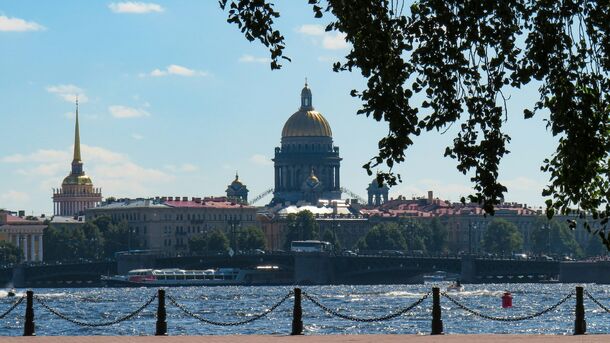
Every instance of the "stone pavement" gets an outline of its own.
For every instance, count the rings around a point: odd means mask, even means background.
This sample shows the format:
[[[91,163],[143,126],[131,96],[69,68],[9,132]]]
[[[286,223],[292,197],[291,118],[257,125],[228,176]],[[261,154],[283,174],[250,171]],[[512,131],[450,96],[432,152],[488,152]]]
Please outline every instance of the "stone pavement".
[[[317,336],[313,335],[305,336],[255,335],[207,336],[169,336],[163,337],[147,336],[58,336],[22,337],[0,337],[0,342],[5,343],[116,343],[231,343],[235,342],[244,343],[278,343],[282,342],[295,343],[334,343],[338,342],[361,343],[397,343],[401,342],[418,343],[545,343],[565,343],[569,342],[584,343],[610,343],[610,335],[592,335],[570,336],[546,335],[482,335],[448,335],[440,336],[418,335],[329,335]]]

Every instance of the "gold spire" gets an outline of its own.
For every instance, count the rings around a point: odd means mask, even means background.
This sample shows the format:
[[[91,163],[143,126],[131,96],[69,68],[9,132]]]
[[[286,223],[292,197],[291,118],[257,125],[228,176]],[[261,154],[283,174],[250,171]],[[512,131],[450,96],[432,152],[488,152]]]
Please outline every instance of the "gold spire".
[[[76,98],[76,115],[75,132],[74,149],[73,162],[81,162],[80,143],[79,127],[78,112],[78,95]]]

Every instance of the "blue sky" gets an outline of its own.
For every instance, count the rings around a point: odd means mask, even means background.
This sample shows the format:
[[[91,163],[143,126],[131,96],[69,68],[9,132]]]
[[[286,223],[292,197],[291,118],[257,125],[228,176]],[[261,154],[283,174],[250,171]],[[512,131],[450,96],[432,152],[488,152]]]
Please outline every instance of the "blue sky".
[[[226,24],[226,14],[219,9],[216,1],[173,1],[137,2],[64,0],[56,1],[0,0],[0,176],[0,207],[37,214],[52,212],[52,188],[57,188],[70,169],[74,119],[74,95],[79,93],[82,149],[85,170],[106,196],[125,197],[222,195],[237,171],[250,190],[251,198],[273,186],[272,151],[278,146],[284,121],[300,106],[300,91],[307,76],[313,93],[313,104],[328,120],[342,157],[342,185],[364,197],[370,178],[361,167],[375,152],[377,142],[387,130],[387,126],[372,119],[355,115],[360,103],[349,95],[350,89],[363,89],[365,81],[358,73],[333,73],[330,66],[350,49],[339,34],[322,32],[328,18],[315,19],[306,1],[276,1],[282,16],[275,22],[286,38],[286,55],[293,59],[279,71],[270,71],[267,50],[259,44],[247,42],[235,25]],[[510,188],[506,200],[536,205],[544,204],[540,192],[548,177],[539,171],[540,162],[552,152],[556,140],[546,131],[542,116],[524,121],[520,110],[536,101],[536,88],[531,87],[510,95],[507,131],[513,138],[509,148],[512,152],[502,163],[500,179]],[[405,181],[391,190],[391,195],[421,196],[431,189],[439,197],[456,201],[471,190],[469,179],[456,171],[454,160],[443,158],[443,151],[453,138],[459,125],[455,125],[444,134],[433,132],[417,138],[415,146],[407,152],[407,161],[396,168]]]

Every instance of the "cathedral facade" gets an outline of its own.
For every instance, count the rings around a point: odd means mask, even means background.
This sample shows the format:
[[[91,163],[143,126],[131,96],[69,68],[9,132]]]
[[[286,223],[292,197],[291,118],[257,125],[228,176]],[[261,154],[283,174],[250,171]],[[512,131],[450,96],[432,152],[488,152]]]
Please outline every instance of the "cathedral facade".
[[[287,202],[296,203],[300,201],[315,203],[320,199],[341,199],[340,176],[340,165],[339,148],[333,145],[332,131],[328,122],[321,113],[316,111],[312,104],[312,93],[306,82],[301,92],[301,107],[286,122],[282,131],[281,146],[275,148],[274,163],[275,176],[273,204],[279,204]]]
[[[54,215],[61,216],[75,216],[83,213],[85,209],[94,207],[100,204],[102,200],[101,188],[94,188],[91,178],[85,174],[83,167],[83,163],[81,159],[80,142],[78,111],[78,99],[76,105],[76,116],[73,160],[71,166],[71,172],[62,182],[61,188],[57,189],[53,189]]]

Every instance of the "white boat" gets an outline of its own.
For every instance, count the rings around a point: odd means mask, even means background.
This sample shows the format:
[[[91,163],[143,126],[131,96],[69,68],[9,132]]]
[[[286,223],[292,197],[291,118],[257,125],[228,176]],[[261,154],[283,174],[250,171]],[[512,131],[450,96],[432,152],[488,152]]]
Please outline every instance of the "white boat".
[[[449,292],[461,292],[465,289],[464,288],[458,280],[447,287],[446,291]]]
[[[129,271],[126,275],[101,276],[101,280],[106,286],[115,287],[140,287],[144,286],[155,287],[192,286],[215,286],[238,285],[254,285],[287,284],[289,279],[287,274],[281,270],[278,266],[259,266],[253,269],[225,268],[198,270],[168,269],[137,269]]]

